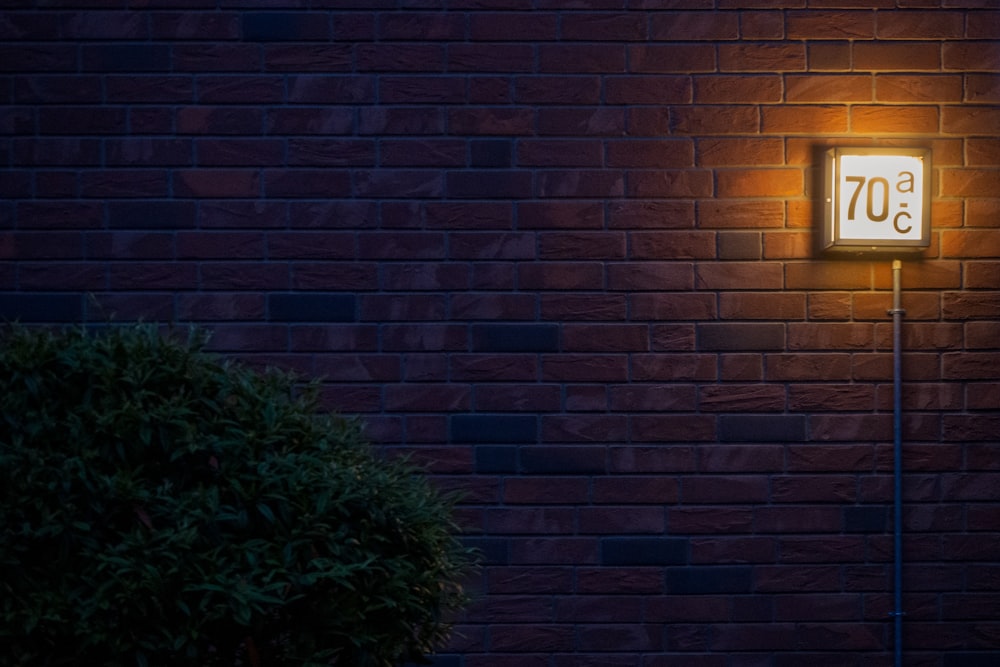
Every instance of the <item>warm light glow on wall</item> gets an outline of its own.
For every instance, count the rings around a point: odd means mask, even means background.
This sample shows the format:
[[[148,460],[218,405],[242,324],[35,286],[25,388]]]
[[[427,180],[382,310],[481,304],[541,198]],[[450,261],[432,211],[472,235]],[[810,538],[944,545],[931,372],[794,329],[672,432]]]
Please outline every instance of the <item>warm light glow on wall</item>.
[[[930,245],[930,216],[931,162],[929,149],[853,148],[834,148],[826,152],[824,179],[825,211],[823,245],[824,250],[854,252],[899,252],[919,250]]]

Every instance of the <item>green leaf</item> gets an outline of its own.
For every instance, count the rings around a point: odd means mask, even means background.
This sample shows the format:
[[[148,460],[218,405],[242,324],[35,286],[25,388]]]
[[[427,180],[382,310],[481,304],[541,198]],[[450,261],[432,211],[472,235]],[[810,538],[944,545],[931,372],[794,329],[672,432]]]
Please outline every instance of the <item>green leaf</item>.
[[[440,643],[448,629],[441,619],[464,603],[460,584],[472,560],[457,539],[452,513],[455,500],[438,494],[413,466],[376,456],[362,436],[361,422],[320,412],[318,386],[278,372],[257,372],[203,352],[206,335],[189,331],[178,340],[152,325],[114,325],[97,332],[74,328],[60,331],[7,327],[0,334],[0,520],[14,539],[0,540],[0,562],[10,575],[0,582],[0,638],[8,627],[19,635],[12,664],[95,664],[121,667],[132,662],[204,667],[236,664],[240,642],[250,627],[261,645],[282,647],[273,664],[325,663],[339,655],[349,664],[387,667]]]

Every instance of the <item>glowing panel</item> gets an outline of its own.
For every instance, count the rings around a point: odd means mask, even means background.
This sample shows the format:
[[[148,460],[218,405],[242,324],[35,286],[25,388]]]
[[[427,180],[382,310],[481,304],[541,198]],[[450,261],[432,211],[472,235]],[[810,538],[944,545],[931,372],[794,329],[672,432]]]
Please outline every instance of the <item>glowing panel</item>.
[[[930,245],[930,213],[931,169],[929,149],[837,148],[827,151],[825,169],[825,206],[823,246],[827,251],[876,252],[919,250]]]

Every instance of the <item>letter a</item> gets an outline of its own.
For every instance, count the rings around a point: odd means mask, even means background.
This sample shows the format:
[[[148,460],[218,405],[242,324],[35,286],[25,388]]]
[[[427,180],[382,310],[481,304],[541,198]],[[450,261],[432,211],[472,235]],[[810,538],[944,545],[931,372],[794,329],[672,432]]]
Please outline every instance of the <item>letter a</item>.
[[[904,171],[899,173],[900,180],[897,183],[896,187],[898,192],[904,193],[907,192],[914,192],[915,184],[915,177],[913,173],[908,171]]]

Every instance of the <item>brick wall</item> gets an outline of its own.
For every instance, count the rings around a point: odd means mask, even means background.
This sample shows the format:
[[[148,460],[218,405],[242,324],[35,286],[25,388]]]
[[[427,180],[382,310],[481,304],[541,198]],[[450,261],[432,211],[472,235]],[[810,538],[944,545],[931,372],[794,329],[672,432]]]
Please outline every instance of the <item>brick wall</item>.
[[[851,144],[931,147],[934,167],[933,245],[903,264],[905,663],[917,667],[995,666],[1000,646],[1000,17],[995,0],[110,0],[6,1],[0,19],[0,316],[38,323],[148,319],[205,324],[218,351],[326,377],[329,406],[363,416],[376,443],[415,454],[444,485],[468,492],[462,518],[488,562],[475,586],[480,595],[435,664],[447,667],[889,666],[892,656],[892,432],[891,273],[888,260],[826,259],[815,253],[818,154],[826,147]]]

